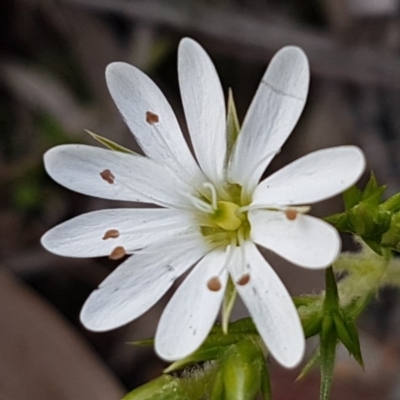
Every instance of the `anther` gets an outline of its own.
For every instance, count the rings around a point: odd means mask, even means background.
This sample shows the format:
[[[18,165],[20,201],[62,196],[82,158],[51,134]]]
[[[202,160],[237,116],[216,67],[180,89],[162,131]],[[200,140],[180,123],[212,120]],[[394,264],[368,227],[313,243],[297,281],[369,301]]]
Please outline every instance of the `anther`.
[[[296,219],[298,214],[298,211],[294,209],[287,209],[286,211],[285,209],[285,214],[287,218],[287,219],[292,221]]]
[[[114,248],[114,249],[109,256],[110,259],[113,260],[118,260],[122,258],[126,255],[126,251],[124,247],[122,246],[118,246]]]
[[[159,122],[159,116],[153,112],[147,111],[146,114],[146,122],[152,125]]]
[[[236,283],[241,286],[243,286],[247,284],[250,280],[250,275],[248,274],[244,274]]]
[[[106,231],[102,239],[105,240],[110,239],[114,239],[119,237],[120,236],[120,232],[116,229],[111,229]]]
[[[100,174],[101,178],[110,184],[114,184],[115,178],[115,177],[109,169],[104,169]]]
[[[207,286],[210,291],[216,292],[220,290],[222,286],[220,279],[217,277],[213,277],[208,281]]]

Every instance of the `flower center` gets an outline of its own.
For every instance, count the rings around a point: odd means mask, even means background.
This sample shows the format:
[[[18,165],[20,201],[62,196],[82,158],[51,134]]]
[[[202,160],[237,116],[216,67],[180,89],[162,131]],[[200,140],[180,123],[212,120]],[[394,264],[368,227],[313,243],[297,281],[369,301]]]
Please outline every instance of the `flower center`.
[[[243,240],[247,239],[250,233],[250,225],[247,218],[247,207],[243,207],[242,200],[242,188],[238,185],[233,185],[218,192],[213,184],[207,182],[202,186],[206,189],[201,197],[192,198],[193,205],[199,212],[199,223],[202,232],[205,238],[214,244],[223,246],[232,245],[239,245]]]
[[[219,207],[215,211],[211,218],[217,225],[225,230],[230,231],[235,231],[241,226],[243,221],[243,217],[238,212],[240,207],[238,204],[228,201],[218,201],[217,206]]]

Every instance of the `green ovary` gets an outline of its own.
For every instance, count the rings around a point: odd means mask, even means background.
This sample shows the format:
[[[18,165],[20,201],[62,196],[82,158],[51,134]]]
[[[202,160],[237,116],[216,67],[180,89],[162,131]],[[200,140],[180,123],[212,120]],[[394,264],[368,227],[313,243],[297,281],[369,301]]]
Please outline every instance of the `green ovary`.
[[[218,207],[215,211],[214,215],[211,216],[212,221],[217,225],[227,231],[236,231],[242,225],[243,221],[239,216],[238,211],[239,207],[240,206],[232,202],[226,201],[218,201]]]

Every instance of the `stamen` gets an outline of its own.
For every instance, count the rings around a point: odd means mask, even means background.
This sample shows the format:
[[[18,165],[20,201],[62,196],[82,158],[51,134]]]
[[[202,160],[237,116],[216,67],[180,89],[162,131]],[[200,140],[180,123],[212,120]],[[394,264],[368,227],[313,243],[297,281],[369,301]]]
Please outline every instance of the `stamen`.
[[[120,232],[116,229],[111,229],[106,231],[102,239],[105,240],[112,238],[113,239],[118,238],[120,236]]]
[[[222,286],[220,279],[217,277],[213,277],[208,281],[207,286],[210,291],[216,292],[220,290]]]
[[[286,209],[285,212],[285,214],[288,220],[292,221],[296,219],[298,215],[298,211],[295,209]]]
[[[250,280],[250,274],[246,273],[248,274],[245,274],[241,277],[236,282],[238,285],[243,286],[247,284]]]
[[[110,184],[114,184],[115,178],[115,177],[109,169],[104,169],[100,174],[101,178]]]
[[[203,187],[204,187],[209,189],[211,193],[211,201],[212,207],[215,211],[218,207],[218,202],[217,193],[216,189],[213,184],[209,182],[205,182],[204,184],[203,182]]]
[[[190,196],[190,199],[195,207],[201,211],[207,213],[211,214],[215,211],[214,210],[211,205],[210,205],[204,201],[196,197],[192,196]]]
[[[237,237],[238,241],[240,247],[242,247],[244,242],[244,230],[243,226],[239,228],[237,233]]]
[[[244,213],[249,211],[251,206],[249,205],[245,206],[243,206],[238,208],[236,211],[237,215],[238,214]]]
[[[146,122],[152,125],[159,122],[159,116],[156,114],[150,111],[147,111],[146,114]]]
[[[114,248],[114,249],[109,256],[110,259],[113,260],[117,260],[122,258],[126,255],[126,251],[124,247],[122,246],[118,246]]]

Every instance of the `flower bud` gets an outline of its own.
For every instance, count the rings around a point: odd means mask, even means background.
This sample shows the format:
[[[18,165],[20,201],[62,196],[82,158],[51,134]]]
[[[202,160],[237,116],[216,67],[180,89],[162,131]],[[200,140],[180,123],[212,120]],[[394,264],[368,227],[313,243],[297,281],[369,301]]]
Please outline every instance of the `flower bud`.
[[[262,374],[265,369],[263,364],[265,363],[264,357],[259,347],[250,340],[244,339],[231,346],[226,350],[221,358],[217,373],[214,381],[211,400],[254,400],[261,389],[262,381]]]

